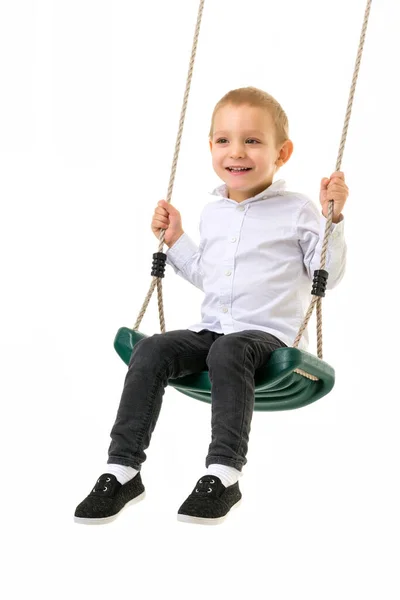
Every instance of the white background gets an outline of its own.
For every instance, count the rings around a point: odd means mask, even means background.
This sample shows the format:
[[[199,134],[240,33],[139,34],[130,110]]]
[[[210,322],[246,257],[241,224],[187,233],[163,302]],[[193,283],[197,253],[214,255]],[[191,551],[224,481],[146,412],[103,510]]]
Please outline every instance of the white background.
[[[345,280],[324,299],[324,358],[336,368],[336,386],[330,395],[299,411],[254,414],[248,458],[240,484],[244,502],[220,527],[204,527],[178,523],[175,512],[203,473],[210,436],[210,406],[167,389],[161,414],[142,471],[147,500],[126,510],[114,523],[100,528],[74,524],[73,512],[105,468],[111,432],[127,368],[112,348],[118,327],[133,326],[149,286],[152,255],[159,246],[149,227],[156,202],[166,195],[198,7],[198,0],[104,1],[2,1],[0,5],[0,233],[2,276],[0,336],[2,541],[7,557],[2,586],[8,600],[31,597],[66,599],[133,597],[317,599],[398,598],[399,528],[398,503],[399,410],[398,233],[399,212],[398,157],[399,120],[398,59],[400,54],[398,2],[387,0],[374,1],[342,168],[351,191],[345,210],[348,265]],[[280,173],[290,188],[308,194],[318,203],[320,179],[334,171],[365,5],[364,0],[312,1],[208,0],[205,9],[172,202],[181,212],[185,231],[198,242],[198,218],[210,191],[221,183],[212,170],[207,138],[213,106],[228,90],[252,84],[276,96],[288,114],[295,153]],[[167,268],[164,289],[167,329],[183,328],[199,320],[202,294]],[[155,294],[140,328],[148,334],[160,332]],[[315,330],[310,327],[310,351],[315,353]]]

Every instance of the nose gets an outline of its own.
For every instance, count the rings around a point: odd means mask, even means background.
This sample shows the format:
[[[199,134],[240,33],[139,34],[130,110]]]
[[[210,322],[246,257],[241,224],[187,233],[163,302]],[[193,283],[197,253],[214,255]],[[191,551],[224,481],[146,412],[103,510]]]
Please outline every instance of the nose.
[[[232,143],[230,149],[230,154],[232,158],[240,158],[244,156],[245,154],[245,149],[244,145],[238,142],[234,143]]]
[[[236,146],[238,147],[234,148],[231,148],[231,158],[243,158],[246,153],[243,147]]]

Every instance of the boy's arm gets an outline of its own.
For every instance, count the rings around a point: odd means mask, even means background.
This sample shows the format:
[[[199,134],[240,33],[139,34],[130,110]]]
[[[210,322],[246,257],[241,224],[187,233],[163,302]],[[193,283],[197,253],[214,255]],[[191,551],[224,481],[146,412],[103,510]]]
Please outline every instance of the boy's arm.
[[[166,262],[173,268],[176,273],[203,291],[203,273],[201,269],[201,258],[204,242],[202,235],[202,224],[203,214],[202,212],[199,228],[201,238],[199,248],[185,232],[180,237],[171,247],[166,250]]]
[[[311,280],[313,279],[314,271],[320,268],[320,261],[327,219],[322,214],[311,200],[301,207],[297,222],[297,235],[303,254],[304,265]],[[328,240],[328,244],[325,269],[329,274],[327,285],[327,289],[332,289],[340,282],[343,277],[345,271],[347,248],[344,236],[344,219],[342,214],[340,221],[336,224],[332,224]]]

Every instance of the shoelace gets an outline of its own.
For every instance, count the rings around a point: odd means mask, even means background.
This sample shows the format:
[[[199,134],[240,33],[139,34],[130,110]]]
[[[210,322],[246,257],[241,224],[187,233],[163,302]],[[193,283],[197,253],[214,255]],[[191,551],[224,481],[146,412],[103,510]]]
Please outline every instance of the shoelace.
[[[111,478],[109,477],[105,477],[101,478],[101,476],[97,481],[92,491],[94,493],[102,493],[106,492],[109,488],[110,486],[108,485],[111,480]]]
[[[196,487],[195,492],[201,494],[201,495],[205,495],[209,494],[213,492],[213,487],[212,487],[216,482],[210,475],[199,480]]]

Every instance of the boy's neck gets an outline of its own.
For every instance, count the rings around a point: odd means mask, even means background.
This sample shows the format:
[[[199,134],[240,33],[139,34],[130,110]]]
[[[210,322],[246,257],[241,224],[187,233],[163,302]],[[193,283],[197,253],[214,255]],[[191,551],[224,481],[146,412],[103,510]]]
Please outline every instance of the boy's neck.
[[[274,182],[270,181],[250,190],[246,191],[229,190],[228,187],[227,196],[228,198],[240,203],[248,199],[256,196],[260,193],[266,190]]]

